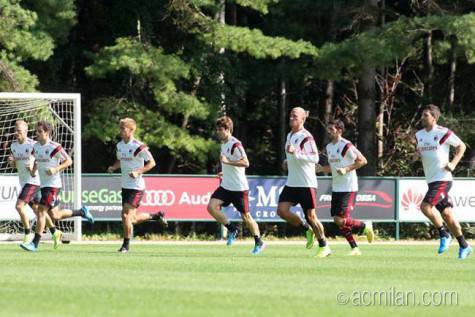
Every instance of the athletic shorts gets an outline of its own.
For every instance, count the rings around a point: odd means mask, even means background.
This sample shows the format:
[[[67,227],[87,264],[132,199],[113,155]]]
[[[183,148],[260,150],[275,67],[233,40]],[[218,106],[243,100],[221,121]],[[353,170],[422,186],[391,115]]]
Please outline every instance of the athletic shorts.
[[[32,204],[37,204],[40,202],[41,198],[41,191],[39,186],[37,185],[30,184],[26,183],[23,187],[18,197],[18,200],[20,200],[27,204],[34,205]]]
[[[349,216],[350,212],[354,210],[355,206],[356,196],[356,192],[332,192],[331,209],[331,216],[333,217],[337,216],[345,218]]]
[[[60,188],[47,187],[43,187],[42,189],[41,187],[41,199],[39,203],[39,204],[49,208],[50,209],[55,207],[59,205],[60,202],[59,199]]]
[[[126,204],[126,203],[130,205],[135,208],[139,208],[142,198],[144,194],[144,190],[138,190],[132,189],[122,188],[122,205]]]
[[[436,207],[436,209],[440,212],[449,207],[454,207],[449,197],[449,192],[452,186],[452,181],[437,181],[428,184],[429,189],[424,198],[423,201],[431,205]]]
[[[223,201],[223,206],[226,207],[231,204],[241,213],[249,213],[249,201],[248,196],[249,190],[243,191],[232,191],[222,188],[224,187],[218,187],[212,195],[211,198],[217,199]]]
[[[317,193],[316,188],[306,187],[291,187],[285,186],[282,191],[279,197],[279,202],[289,202],[294,205],[300,204],[303,210],[306,211],[316,208],[317,204]]]

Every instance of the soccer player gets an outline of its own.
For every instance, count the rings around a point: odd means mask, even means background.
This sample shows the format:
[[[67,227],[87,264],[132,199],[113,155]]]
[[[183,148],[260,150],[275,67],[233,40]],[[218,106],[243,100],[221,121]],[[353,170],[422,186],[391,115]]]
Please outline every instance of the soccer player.
[[[350,217],[350,212],[354,210],[355,206],[356,195],[358,190],[358,182],[356,170],[367,164],[367,160],[355,146],[350,142],[342,137],[345,128],[343,123],[339,119],[334,121],[330,121],[327,127],[327,132],[331,141],[326,147],[329,165],[317,168],[318,172],[332,173],[332,187],[331,216],[352,249],[349,255],[361,255],[361,252],[352,234],[352,230],[364,232],[367,236],[368,242],[372,243],[374,239],[374,233],[371,222],[364,222]]]
[[[40,181],[38,175],[32,176],[30,173],[33,167],[34,162],[33,151],[33,147],[36,142],[27,137],[28,127],[27,123],[23,120],[19,120],[15,122],[15,134],[16,140],[11,145],[11,154],[8,158],[11,167],[16,167],[18,174],[21,187],[21,191],[16,202],[15,207],[19,214],[24,227],[24,235],[23,244],[31,241],[32,237],[30,223],[28,216],[25,211],[25,206],[29,204],[35,214],[37,214],[38,204],[41,198],[40,187]],[[54,240],[58,243],[61,235],[54,225],[49,216],[46,216],[46,224],[52,234]]]
[[[423,111],[421,120],[424,128],[416,133],[417,151],[421,158],[423,166],[425,177],[428,184],[428,191],[425,196],[421,205],[421,209],[424,214],[434,225],[438,230],[440,238],[439,254],[446,252],[449,248],[452,239],[443,223],[444,220],[450,231],[456,238],[459,244],[459,253],[458,258],[463,260],[472,253],[472,249],[465,240],[458,220],[454,217],[452,209],[453,205],[449,197],[449,192],[452,186],[452,173],[463,156],[467,146],[450,130],[436,124],[440,116],[440,110],[437,106],[430,104]],[[450,162],[449,158],[450,146],[455,147],[455,154]]]
[[[220,223],[228,229],[228,233],[227,246],[232,245],[238,234],[238,229],[235,224],[231,223],[221,211],[221,206],[227,206],[232,203],[235,208],[239,211],[242,219],[249,229],[254,237],[255,241],[255,245],[252,254],[258,254],[264,250],[265,246],[264,242],[261,240],[259,228],[256,222],[252,217],[249,211],[249,202],[248,198],[249,188],[248,182],[245,173],[245,169],[249,167],[249,162],[244,149],[240,141],[232,136],[233,128],[233,122],[231,118],[224,116],[218,119],[216,123],[216,132],[218,137],[221,142],[221,150],[220,159],[222,167],[222,175],[221,184],[212,195],[207,208],[209,213]]]
[[[36,131],[38,142],[33,145],[33,153],[35,161],[31,174],[34,177],[38,171],[41,185],[41,199],[39,203],[36,232],[33,241],[19,245],[26,251],[38,251],[38,246],[45,227],[46,215],[47,213],[54,221],[71,217],[81,216],[86,219],[92,224],[94,220],[87,207],[85,206],[78,210],[73,211],[59,208],[59,193],[62,187],[62,181],[59,174],[73,164],[72,160],[60,144],[51,140],[52,129],[52,125],[44,120],[37,123]],[[58,248],[62,232],[58,230],[53,230],[53,235],[59,235],[59,239],[54,239],[54,249]]]
[[[122,118],[119,123],[121,140],[116,147],[116,153],[117,159],[113,165],[108,168],[108,172],[111,173],[120,168],[121,172],[122,200],[122,217],[124,236],[123,243],[118,252],[127,253],[129,250],[130,239],[132,235],[133,225],[150,220],[155,220],[165,226],[167,225],[163,212],[151,213],[137,212],[145,190],[145,182],[142,175],[152,169],[156,164],[147,146],[134,138],[134,133],[136,129],[136,121],[130,118]]]
[[[317,179],[315,173],[315,165],[319,162],[319,157],[317,147],[313,137],[304,127],[305,121],[309,113],[300,107],[296,107],[291,110],[289,121],[291,131],[287,136],[285,148],[286,156],[283,166],[284,170],[288,170],[288,176],[286,184],[280,195],[277,212],[279,216],[294,226],[300,227],[306,235],[307,239],[306,246],[308,250],[314,246],[314,234],[318,237],[319,248],[316,256],[322,258],[331,254],[331,250],[327,243],[324,232],[324,227],[318,219],[316,214],[317,186]],[[291,206],[301,204],[307,224],[304,224],[300,217],[290,211]]]

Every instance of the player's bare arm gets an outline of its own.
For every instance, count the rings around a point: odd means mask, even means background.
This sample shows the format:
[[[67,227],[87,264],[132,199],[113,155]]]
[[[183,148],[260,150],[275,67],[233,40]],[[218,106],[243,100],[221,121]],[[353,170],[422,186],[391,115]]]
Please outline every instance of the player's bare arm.
[[[156,166],[156,163],[154,159],[152,158],[144,164],[144,167],[138,169],[130,173],[129,176],[133,178],[137,178],[140,175],[145,173],[149,171]]]
[[[344,175],[349,172],[353,170],[359,169],[367,164],[367,160],[362,153],[358,153],[356,158],[355,163],[352,164],[343,168],[341,168],[337,169],[337,171],[340,175]]]
[[[241,158],[243,159],[233,161],[233,160],[228,159],[226,156],[222,155],[221,154],[220,159],[223,164],[226,164],[239,167],[243,167],[248,168],[249,166],[249,162],[247,158],[248,157]]]
[[[63,162],[56,167],[52,167],[47,169],[46,173],[51,176],[60,172],[61,172],[66,169],[73,164],[73,163],[72,159],[68,156]]]
[[[118,160],[116,160],[113,165],[112,165],[107,168],[107,172],[109,173],[113,173],[114,172],[120,168],[120,161]]]
[[[466,146],[465,143],[461,142],[460,145],[455,148],[455,154],[451,162],[449,162],[445,168],[450,171],[453,172],[463,156],[466,150]]]

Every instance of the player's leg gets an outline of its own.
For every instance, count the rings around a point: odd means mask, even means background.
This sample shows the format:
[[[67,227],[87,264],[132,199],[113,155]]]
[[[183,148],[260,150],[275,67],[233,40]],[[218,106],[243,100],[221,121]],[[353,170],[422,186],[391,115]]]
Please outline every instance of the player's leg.
[[[331,250],[327,243],[326,237],[325,236],[323,224],[322,224],[317,217],[315,208],[311,209],[305,209],[305,216],[306,220],[316,237],[319,245],[316,256],[321,258],[329,256],[331,254]],[[309,204],[301,207],[304,208],[310,208]]]
[[[265,249],[265,245],[261,238],[260,231],[257,222],[255,221],[250,213],[249,206],[248,191],[239,192],[234,194],[235,196],[232,202],[235,208],[240,212],[241,218],[253,236],[255,241],[255,245],[253,249],[251,253],[255,255],[261,253]]]
[[[123,237],[123,243],[121,247],[118,251],[122,253],[125,253],[129,251],[130,240],[132,235],[133,227],[133,223],[135,222],[136,212],[136,208],[131,205],[128,203],[124,203],[123,206],[122,213]]]
[[[306,245],[306,249],[311,249],[314,244],[314,233],[312,229],[308,224],[303,222],[299,216],[294,213],[289,209],[296,203],[291,201],[292,198],[288,198],[280,194],[279,201],[277,209],[277,214],[283,219],[287,222],[291,224],[292,226],[299,227],[304,235],[305,235],[307,240]],[[281,193],[284,193],[285,189],[284,187],[284,191]]]
[[[207,209],[208,213],[219,223],[224,226],[228,230],[227,239],[227,245],[231,246],[238,235],[239,231],[237,225],[229,221],[225,214],[221,210],[221,208],[226,205],[229,205],[232,199],[230,191],[228,191],[221,187],[218,187],[212,195],[208,204]]]
[[[448,206],[443,209],[441,213],[442,217],[446,223],[450,231],[456,238],[459,244],[459,258],[464,259],[472,253],[472,249],[466,241],[461,228],[459,221],[455,217],[452,210],[451,206]]]
[[[28,243],[24,243],[20,245],[24,250],[29,251],[38,251],[39,242],[40,242],[45,226],[46,219],[45,218],[49,207],[44,205],[44,204],[43,200],[39,205],[38,207],[37,220],[36,226],[35,235],[32,241]]]
[[[29,218],[27,214],[26,215],[25,207],[26,203],[22,200],[18,199],[15,206],[16,209],[19,214],[21,220],[24,228],[24,234],[23,243],[28,243],[31,239],[31,227]]]
[[[439,254],[446,252],[449,248],[452,239],[447,229],[444,225],[442,217],[439,211],[436,211],[434,207],[446,197],[446,189],[450,186],[449,182],[434,182],[428,184],[428,191],[425,196],[421,204],[420,208],[423,213],[431,222],[435,226],[439,233],[440,243],[438,251]]]

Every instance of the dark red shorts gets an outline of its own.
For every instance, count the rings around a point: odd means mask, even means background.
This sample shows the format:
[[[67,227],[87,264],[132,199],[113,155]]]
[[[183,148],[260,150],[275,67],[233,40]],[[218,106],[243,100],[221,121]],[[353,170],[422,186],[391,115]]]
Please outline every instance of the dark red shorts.
[[[223,201],[223,205],[224,207],[228,206],[232,203],[235,208],[241,213],[249,213],[249,206],[248,191],[232,191],[222,188],[224,187],[220,187],[212,194],[211,198],[217,199]]]
[[[41,194],[40,187],[37,185],[30,184],[26,183],[23,187],[18,197],[18,201],[19,199],[27,204],[37,204],[40,202],[41,198]]]
[[[60,188],[47,187],[43,187],[42,189],[41,187],[41,199],[39,203],[39,204],[49,208],[53,208],[59,205],[60,202],[59,199]]]
[[[135,208],[139,208],[142,198],[144,194],[144,190],[138,190],[132,189],[122,188],[122,205],[126,204],[126,203],[130,205]]]
[[[440,212],[449,207],[454,207],[449,197],[449,192],[452,186],[452,181],[438,181],[434,182],[428,184],[429,189],[424,198],[423,201],[431,205],[436,207],[436,209]]]
[[[332,192],[331,209],[331,217],[337,216],[345,218],[349,216],[350,212],[354,210],[355,206],[356,196],[356,192]]]

